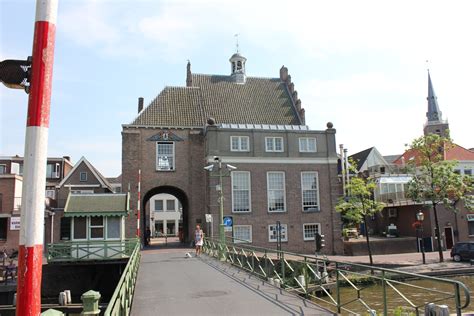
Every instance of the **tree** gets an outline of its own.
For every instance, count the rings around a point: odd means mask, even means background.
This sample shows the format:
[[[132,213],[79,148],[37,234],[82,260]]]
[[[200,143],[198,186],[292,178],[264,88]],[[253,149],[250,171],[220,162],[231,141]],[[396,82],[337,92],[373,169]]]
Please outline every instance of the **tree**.
[[[351,178],[347,186],[348,195],[340,199],[336,207],[336,211],[341,212],[342,216],[348,221],[352,223],[359,224],[364,223],[365,229],[366,240],[370,263],[370,265],[373,265],[372,253],[371,252],[367,221],[367,217],[380,213],[385,206],[385,204],[374,200],[374,192],[376,184],[372,178],[360,176],[355,176]],[[355,163],[352,162],[349,164],[354,167]]]
[[[466,208],[473,209],[473,196],[469,194],[474,190],[472,178],[468,176],[463,176],[454,171],[457,161],[449,160],[445,160],[445,153],[453,147],[453,143],[449,136],[440,136],[436,134],[430,134],[415,139],[409,147],[415,158],[408,162],[415,168],[412,179],[408,184],[408,195],[413,201],[426,204],[431,205],[433,211],[435,223],[435,231],[440,262],[444,261],[441,245],[440,230],[438,218],[438,206],[444,206],[446,210],[457,212],[457,207],[459,202],[463,202]]]

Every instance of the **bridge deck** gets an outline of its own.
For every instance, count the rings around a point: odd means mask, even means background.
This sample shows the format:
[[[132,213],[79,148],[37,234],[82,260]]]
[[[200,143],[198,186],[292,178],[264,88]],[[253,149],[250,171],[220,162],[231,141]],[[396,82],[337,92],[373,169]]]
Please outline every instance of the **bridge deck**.
[[[276,288],[241,270],[203,255],[198,258],[186,258],[187,249],[164,249],[160,250],[143,250],[132,308],[132,315],[136,316],[157,315],[297,315],[332,315],[334,314],[297,296]]]

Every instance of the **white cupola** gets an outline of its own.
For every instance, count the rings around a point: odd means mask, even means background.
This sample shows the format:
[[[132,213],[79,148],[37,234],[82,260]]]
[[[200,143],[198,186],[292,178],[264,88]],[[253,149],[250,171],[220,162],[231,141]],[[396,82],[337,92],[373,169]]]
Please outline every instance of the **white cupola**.
[[[234,53],[229,60],[231,64],[231,76],[234,80],[236,83],[243,84],[245,83],[246,79],[245,64],[247,59],[238,52]]]

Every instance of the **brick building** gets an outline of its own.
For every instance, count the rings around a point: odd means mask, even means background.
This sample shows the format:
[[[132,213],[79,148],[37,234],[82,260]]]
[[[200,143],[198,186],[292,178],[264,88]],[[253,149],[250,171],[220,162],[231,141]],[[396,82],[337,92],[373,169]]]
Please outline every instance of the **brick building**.
[[[233,233],[227,232],[228,236],[249,242],[256,246],[275,247],[275,225],[278,220],[282,225],[283,250],[311,253],[315,251],[314,238],[315,231],[325,235],[326,253],[338,253],[342,251],[340,214],[335,213],[334,208],[341,191],[337,173],[336,131],[330,122],[325,130],[311,130],[305,123],[305,112],[286,67],[281,67],[279,78],[246,77],[246,58],[237,52],[230,59],[231,75],[214,75],[192,74],[190,62],[187,66],[186,87],[167,87],[144,109],[143,98],[139,98],[138,115],[131,123],[122,125],[122,189],[130,188],[132,206],[139,205],[141,211],[142,227],[150,226],[150,200],[158,194],[170,194],[178,199],[182,207],[183,218],[179,228],[183,233],[186,240],[190,240],[196,223],[201,223],[206,233],[217,235],[219,218],[218,190],[222,190],[224,197],[224,216],[233,216]],[[136,214],[127,220],[127,236],[134,236],[137,227]],[[222,188],[217,175],[219,165],[222,176]],[[211,214],[212,224],[206,222],[206,214]],[[141,199],[137,205],[138,189],[140,188]]]
[[[0,248],[17,249],[19,243],[20,221],[23,176],[23,157],[15,156],[5,156],[0,158]],[[45,196],[45,200],[49,208],[53,208],[57,207],[57,200],[56,187],[60,182],[72,169],[72,164],[69,157],[66,156],[62,157],[51,157],[47,158]],[[47,209],[45,205],[45,222],[46,228],[50,223],[51,215],[54,213]],[[50,236],[46,232],[45,228],[45,236]]]

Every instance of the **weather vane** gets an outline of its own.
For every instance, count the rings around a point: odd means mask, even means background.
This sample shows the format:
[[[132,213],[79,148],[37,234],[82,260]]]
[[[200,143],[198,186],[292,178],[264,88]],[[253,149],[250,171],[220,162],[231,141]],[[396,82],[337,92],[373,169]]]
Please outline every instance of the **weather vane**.
[[[239,53],[239,43],[238,38],[239,34],[238,33],[234,34],[234,35],[236,39],[236,52]]]

